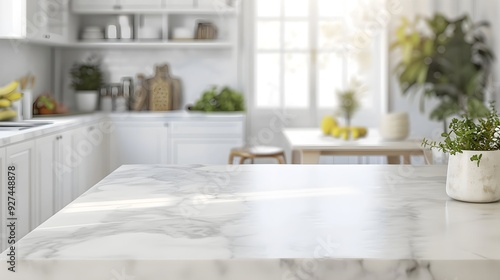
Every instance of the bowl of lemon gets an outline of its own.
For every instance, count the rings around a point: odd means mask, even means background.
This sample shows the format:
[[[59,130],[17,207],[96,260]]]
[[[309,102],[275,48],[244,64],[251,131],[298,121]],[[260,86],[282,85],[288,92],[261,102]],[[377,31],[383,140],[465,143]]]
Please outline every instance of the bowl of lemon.
[[[322,120],[321,125],[321,129],[324,135],[326,135],[346,140],[352,139],[355,140],[361,138],[367,137],[368,130],[366,127],[354,126],[340,126],[336,119],[332,116],[325,116]]]

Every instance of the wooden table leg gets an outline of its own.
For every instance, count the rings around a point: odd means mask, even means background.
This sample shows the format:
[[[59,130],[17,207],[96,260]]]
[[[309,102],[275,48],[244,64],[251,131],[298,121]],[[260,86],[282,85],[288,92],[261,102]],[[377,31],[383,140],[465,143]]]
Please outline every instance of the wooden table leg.
[[[318,151],[302,151],[302,159],[301,163],[304,164],[319,164],[320,152]]]
[[[400,158],[400,156],[387,156],[387,160],[388,164],[399,164],[401,163]]]
[[[403,163],[406,165],[410,165],[411,163],[411,155],[407,154],[403,155]]]
[[[302,160],[301,159],[301,151],[297,150],[292,150],[292,164],[301,164]]]

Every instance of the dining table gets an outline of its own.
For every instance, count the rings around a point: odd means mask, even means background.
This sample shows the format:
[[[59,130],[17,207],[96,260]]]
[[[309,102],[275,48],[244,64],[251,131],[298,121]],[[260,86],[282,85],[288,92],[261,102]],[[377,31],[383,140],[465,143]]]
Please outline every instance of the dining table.
[[[366,137],[357,139],[345,139],[336,138],[330,135],[326,135],[318,128],[287,128],[282,131],[289,144],[292,151],[292,164],[318,164],[321,156],[386,156],[388,164],[411,164],[411,156],[422,156],[427,164],[432,163],[432,157],[429,149],[422,147],[422,139],[409,139],[389,141],[382,138],[376,129],[369,129]]]

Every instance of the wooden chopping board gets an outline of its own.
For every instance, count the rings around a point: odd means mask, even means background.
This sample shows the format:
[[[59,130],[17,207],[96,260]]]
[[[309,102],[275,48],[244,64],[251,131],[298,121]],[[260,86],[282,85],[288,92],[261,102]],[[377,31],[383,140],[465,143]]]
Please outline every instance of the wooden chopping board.
[[[171,80],[167,79],[168,75],[168,65],[164,65],[156,67],[156,72],[154,77],[148,80],[149,90],[149,109],[152,111],[168,111],[173,109],[173,85]]]

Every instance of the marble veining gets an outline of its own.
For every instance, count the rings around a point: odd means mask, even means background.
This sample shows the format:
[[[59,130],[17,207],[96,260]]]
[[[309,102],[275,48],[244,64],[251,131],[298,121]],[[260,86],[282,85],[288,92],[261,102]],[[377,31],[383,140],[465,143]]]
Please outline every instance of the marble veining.
[[[129,165],[118,169],[18,242],[16,273],[7,271],[6,252],[0,255],[0,279],[103,279],[188,279],[326,279],[418,279],[425,280],[498,279],[500,272],[500,203],[484,204],[471,204],[451,200],[445,193],[446,166],[396,166],[286,165],[203,166]]]

